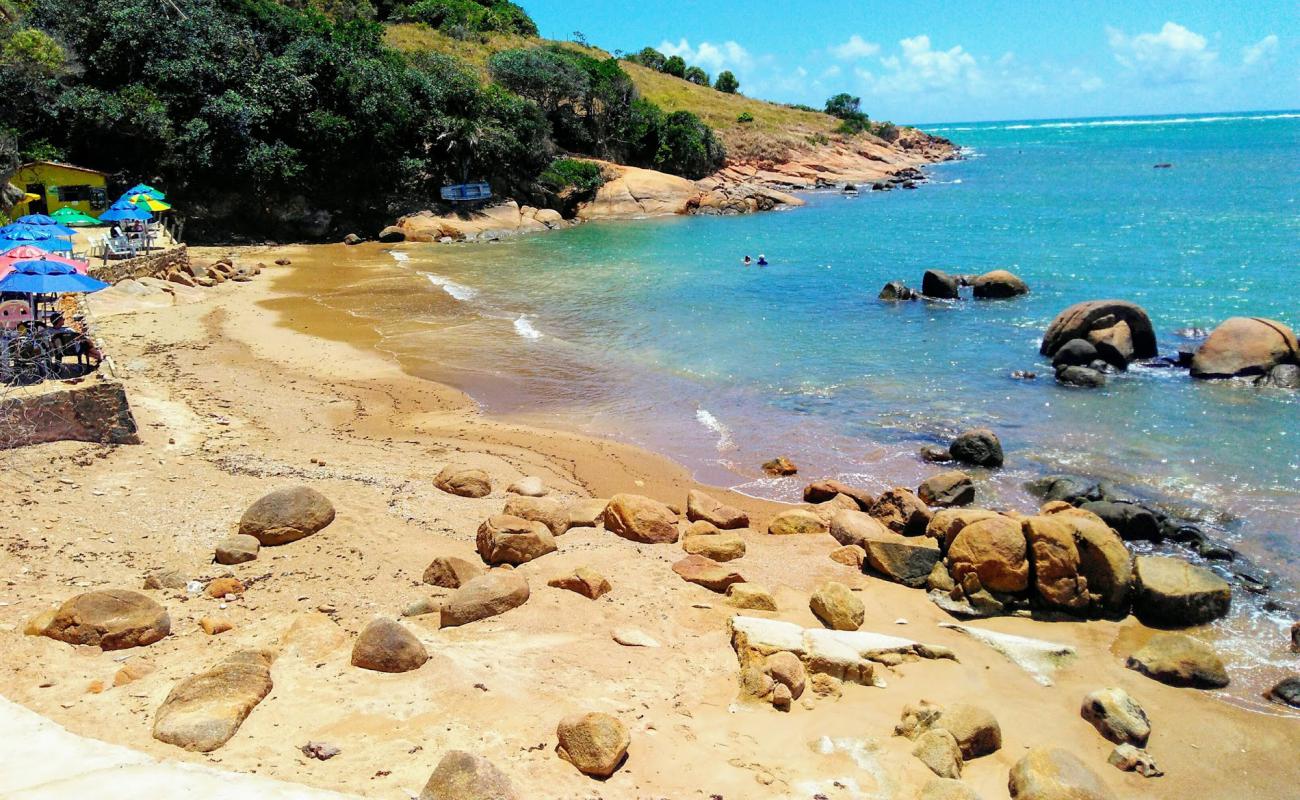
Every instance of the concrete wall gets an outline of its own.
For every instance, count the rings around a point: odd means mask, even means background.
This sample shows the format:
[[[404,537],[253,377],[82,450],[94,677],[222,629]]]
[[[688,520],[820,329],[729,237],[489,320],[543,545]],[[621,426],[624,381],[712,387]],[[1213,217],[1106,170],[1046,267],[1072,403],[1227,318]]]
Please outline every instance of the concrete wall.
[[[110,284],[128,278],[155,277],[162,278],[173,269],[180,269],[188,266],[190,262],[187,247],[183,244],[168,249],[129,259],[104,263],[92,264],[89,269],[89,275]]]

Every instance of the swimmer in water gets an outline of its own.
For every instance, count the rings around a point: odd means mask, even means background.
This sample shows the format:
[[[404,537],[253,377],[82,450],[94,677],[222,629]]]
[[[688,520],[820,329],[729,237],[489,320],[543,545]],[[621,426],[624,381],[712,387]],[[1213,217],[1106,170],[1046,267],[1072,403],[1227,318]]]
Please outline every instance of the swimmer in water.
[[[749,255],[745,255],[742,262],[743,266],[747,266],[751,265],[752,261],[751,257]]]
[[[760,266],[767,266],[768,264],[767,259],[766,261],[765,255],[761,254],[758,256],[757,265]]]

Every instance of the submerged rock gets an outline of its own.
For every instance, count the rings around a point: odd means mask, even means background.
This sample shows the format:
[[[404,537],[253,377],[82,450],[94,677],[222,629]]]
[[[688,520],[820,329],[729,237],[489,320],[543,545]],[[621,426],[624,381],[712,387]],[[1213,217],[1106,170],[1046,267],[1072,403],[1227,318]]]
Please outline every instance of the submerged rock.
[[[1277,365],[1300,362],[1300,346],[1294,333],[1288,326],[1275,320],[1260,318],[1234,317],[1220,324],[1201,345],[1192,359],[1191,375],[1196,378],[1209,379],[1264,375]]]
[[[763,463],[762,468],[764,472],[771,476],[776,477],[790,476],[796,474],[798,470],[797,466],[788,458],[781,456]]]
[[[1272,701],[1288,705],[1293,707],[1300,708],[1300,675],[1293,675],[1280,681],[1268,690],[1266,697]]]
[[[967,431],[961,434],[951,443],[949,450],[953,459],[962,463],[992,468],[1002,467],[1004,460],[1003,450],[999,439],[995,433],[985,427]]]
[[[210,752],[224,745],[238,730],[244,720],[272,688],[270,669],[272,658],[266,651],[238,651],[205,672],[186,678],[174,687],[156,713],[153,728],[153,738],[192,751]]]
[[[1078,303],[1061,312],[1050,325],[1045,334],[1040,347],[1040,354],[1051,358],[1068,342],[1075,339],[1088,339],[1090,333],[1114,327],[1117,323],[1122,322],[1128,326],[1132,342],[1133,358],[1140,359],[1155,358],[1158,354],[1156,339],[1149,317],[1141,307],[1127,301],[1115,300],[1102,300]]]
[[[1007,270],[994,270],[978,276],[971,280],[973,295],[976,299],[1005,299],[1029,293],[1029,287],[1023,280]]]
[[[884,285],[878,296],[878,299],[886,302],[909,301],[918,299],[920,295],[914,290],[908,287],[902,281],[891,281]]]
[[[925,297],[939,299],[958,299],[960,283],[959,279],[942,271],[933,269],[924,271],[921,292]]]
[[[975,488],[972,478],[965,473],[957,470],[951,470],[929,477],[919,485],[916,494],[925,503],[932,506],[966,506],[975,500]]]
[[[1077,338],[1064,343],[1052,356],[1052,366],[1058,370],[1064,367],[1085,367],[1100,358],[1096,346],[1086,339],[1082,338]]]
[[[279,490],[263,496],[245,511],[239,523],[239,533],[255,537],[264,547],[289,543],[315,533],[332,523],[335,517],[335,510],[331,502],[319,492],[305,485]]]
[[[1085,366],[1063,366],[1056,369],[1055,376],[1057,382],[1064,385],[1085,388],[1100,388],[1106,386],[1106,377],[1101,371]]]

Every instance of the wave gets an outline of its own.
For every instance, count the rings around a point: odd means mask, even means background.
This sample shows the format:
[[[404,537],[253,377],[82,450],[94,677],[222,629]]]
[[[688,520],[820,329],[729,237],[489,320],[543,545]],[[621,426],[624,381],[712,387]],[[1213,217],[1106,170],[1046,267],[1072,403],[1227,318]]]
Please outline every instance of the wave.
[[[515,330],[518,335],[526,339],[536,340],[542,338],[542,333],[533,326],[526,316],[522,315],[515,319],[513,324]]]
[[[718,452],[726,452],[736,448],[730,429],[715,417],[712,413],[700,407],[696,412],[696,419],[703,426],[717,435],[716,448]]]
[[[1003,130],[1012,131],[1046,129],[1061,129],[1107,127],[1166,125],[1248,121],[1263,121],[1300,119],[1300,112],[1248,115],[1227,115],[1196,117],[1128,118],[1003,124],[978,125],[957,127],[956,126],[927,128],[928,131],[939,132],[985,130]]]
[[[435,286],[442,288],[446,293],[458,301],[466,302],[471,300],[478,296],[479,290],[462,285],[445,277],[430,273],[421,273]]]
[[[409,261],[409,255],[403,252],[393,251],[389,251],[389,255],[395,260],[399,262],[405,262]]]

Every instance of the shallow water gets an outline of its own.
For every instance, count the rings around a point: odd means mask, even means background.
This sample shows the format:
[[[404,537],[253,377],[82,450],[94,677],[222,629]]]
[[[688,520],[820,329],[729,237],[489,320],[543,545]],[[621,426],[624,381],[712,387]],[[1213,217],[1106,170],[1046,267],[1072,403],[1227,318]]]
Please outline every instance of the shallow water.
[[[998,430],[1008,454],[1008,468],[983,480],[981,502],[1030,505],[1022,482],[1045,472],[1069,471],[1112,480],[1129,492],[1182,505],[1281,579],[1280,597],[1294,599],[1300,560],[1295,519],[1300,513],[1300,396],[1241,384],[1193,382],[1184,371],[1137,368],[1098,392],[1056,386],[1036,347],[1056,313],[1076,301],[1113,297],[1136,301],[1150,312],[1164,354],[1195,345],[1177,331],[1211,327],[1231,315],[1268,316],[1300,328],[1300,113],[943,125],[930,128],[968,148],[969,159],[931,168],[932,182],[919,190],[862,194],[811,193],[806,208],[744,217],[659,219],[590,225],[493,245],[408,245],[376,258],[364,279],[322,300],[368,320],[407,369],[466,388],[491,412],[612,435],[665,452],[693,468],[701,480],[790,500],[807,479],[835,474],[871,486],[910,485],[932,470],[914,456],[918,447],[979,424]],[[1008,268],[1032,285],[1030,296],[1006,301],[882,304],[875,295],[892,278],[919,287],[922,271],[934,267],[961,274]],[[1277,637],[1281,617],[1239,615],[1223,634],[1242,641]],[[802,466],[797,479],[762,477],[756,465],[780,453]],[[741,257],[762,252],[771,266],[742,268]],[[1013,380],[1013,370],[1038,371],[1035,381]],[[1263,661],[1281,657],[1273,647],[1258,646]]]

